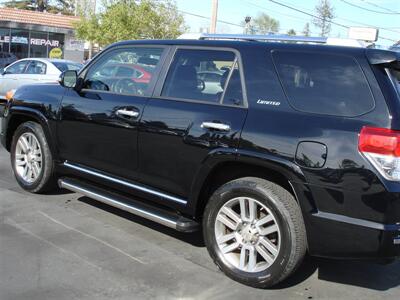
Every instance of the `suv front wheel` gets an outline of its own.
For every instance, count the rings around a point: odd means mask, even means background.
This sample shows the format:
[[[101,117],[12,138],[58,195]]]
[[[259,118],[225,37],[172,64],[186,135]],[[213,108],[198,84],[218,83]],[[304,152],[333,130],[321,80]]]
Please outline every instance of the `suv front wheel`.
[[[204,213],[203,224],[204,236],[208,251],[215,262],[226,275],[237,281],[250,286],[261,288],[271,287],[284,279],[293,272],[301,262],[306,251],[306,239],[305,228],[300,209],[294,198],[288,191],[273,183],[259,178],[247,177],[234,180],[225,184],[214,192],[208,203]]]
[[[11,162],[14,173],[18,183],[23,189],[33,193],[38,193],[47,191],[56,187],[54,173],[54,165],[52,155],[43,130],[41,126],[35,122],[29,121],[22,124],[15,130],[12,141],[11,148]]]

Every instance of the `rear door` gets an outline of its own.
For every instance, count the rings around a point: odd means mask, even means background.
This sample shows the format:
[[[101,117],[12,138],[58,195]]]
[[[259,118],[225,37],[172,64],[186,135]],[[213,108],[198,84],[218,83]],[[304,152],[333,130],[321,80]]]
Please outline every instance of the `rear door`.
[[[247,112],[247,102],[240,56],[238,52],[232,49],[210,48],[177,47],[174,55],[171,59],[169,70],[165,70],[160,80],[153,98],[149,100],[142,118],[139,138],[140,154],[139,169],[142,182],[153,187],[184,199],[190,194],[191,186],[196,175],[202,165],[210,154],[237,148],[241,132]],[[200,75],[207,71],[220,74],[218,86],[214,82],[207,82],[205,77]]]
[[[47,73],[47,66],[45,62],[35,60],[31,60],[25,71],[21,76],[21,81],[19,85],[37,83],[42,81],[44,82],[48,81],[46,73]]]
[[[78,92],[73,89],[68,89],[62,101],[61,120],[58,125],[58,143],[61,157],[73,165],[79,164],[82,168],[93,168],[121,178],[135,179],[137,164],[137,129],[145,106],[153,90],[165,52],[168,48],[152,45],[144,47],[136,46],[125,46],[108,50],[95,59],[84,73],[80,75],[83,81],[83,89]],[[120,76],[113,69],[122,64],[128,68],[138,64],[143,65],[140,61],[150,56],[152,65],[145,65],[150,71],[151,77],[146,84],[137,85],[132,76]]]

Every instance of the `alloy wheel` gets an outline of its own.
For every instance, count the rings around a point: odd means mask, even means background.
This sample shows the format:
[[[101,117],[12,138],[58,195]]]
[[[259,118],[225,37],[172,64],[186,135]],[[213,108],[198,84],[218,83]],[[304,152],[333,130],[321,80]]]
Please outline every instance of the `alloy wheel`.
[[[25,181],[29,183],[35,182],[39,177],[42,171],[42,153],[40,144],[34,133],[26,132],[20,136],[17,142],[15,150],[15,169],[19,177],[21,177]]]
[[[217,215],[215,226],[215,237],[219,248],[222,254],[227,261],[239,270],[252,273],[264,271],[272,265],[276,259],[279,253],[281,244],[281,238],[279,226],[273,213],[262,203],[252,198],[246,197],[238,197],[230,200],[222,206]]]

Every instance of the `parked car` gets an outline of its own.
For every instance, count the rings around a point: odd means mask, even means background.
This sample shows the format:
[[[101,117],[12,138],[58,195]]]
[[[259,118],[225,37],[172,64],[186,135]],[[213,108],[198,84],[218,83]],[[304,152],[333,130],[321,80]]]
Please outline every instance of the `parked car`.
[[[17,59],[17,58],[14,54],[6,52],[0,52],[0,68],[3,68],[16,61]]]
[[[66,60],[58,59],[32,58],[25,59],[22,59],[11,64],[3,69],[0,76],[0,98],[4,99],[6,94],[10,90],[15,89],[22,85],[32,83],[54,82],[58,80],[61,72],[68,70],[79,70],[82,66],[82,64]]]
[[[62,74],[59,84],[27,85],[20,88],[10,97],[1,120],[1,142],[10,153],[12,166],[17,181],[22,188],[33,193],[40,193],[59,186],[183,232],[192,232],[202,227],[205,243],[212,258],[226,275],[246,285],[263,288],[277,284],[295,271],[307,251],[310,255],[337,258],[354,258],[390,260],[400,255],[400,105],[399,92],[400,56],[396,52],[373,49],[324,45],[321,38],[309,38],[270,36],[250,36],[252,41],[245,41],[247,36],[223,35],[205,35],[202,40],[175,40],[127,41],[114,44],[104,50],[79,72],[67,71]],[[111,74],[105,77],[98,77],[111,63],[126,64],[126,57],[136,58],[149,57],[155,62],[149,82],[139,91],[134,81]],[[204,92],[204,85],[199,85],[199,65],[213,65],[222,73],[228,71],[220,90]],[[257,41],[263,39],[286,42]]]

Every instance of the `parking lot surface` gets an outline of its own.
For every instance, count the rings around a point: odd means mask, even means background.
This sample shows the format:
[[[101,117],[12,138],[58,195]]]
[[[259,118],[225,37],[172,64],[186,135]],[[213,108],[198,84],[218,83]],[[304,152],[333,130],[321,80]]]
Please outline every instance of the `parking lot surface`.
[[[72,193],[60,192],[44,195],[35,195],[24,192],[17,184],[12,175],[8,153],[1,148],[0,153],[0,300],[19,299],[69,299],[276,299],[400,299],[400,263],[380,265],[363,262],[352,262],[307,258],[295,275],[271,290],[258,290],[241,285],[225,277],[214,265],[209,257],[200,233],[192,234],[182,234]]]

